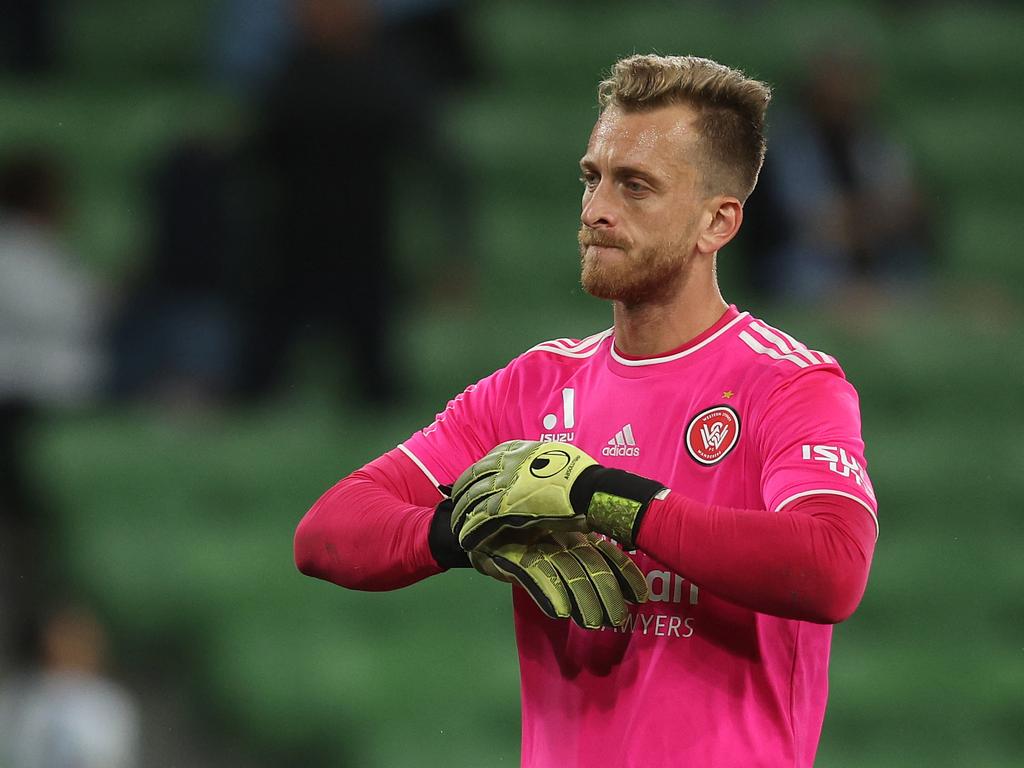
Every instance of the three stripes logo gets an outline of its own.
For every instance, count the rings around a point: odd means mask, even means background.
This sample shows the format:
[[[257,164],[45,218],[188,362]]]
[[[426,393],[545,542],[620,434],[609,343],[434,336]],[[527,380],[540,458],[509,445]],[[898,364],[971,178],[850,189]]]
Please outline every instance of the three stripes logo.
[[[824,353],[809,349],[803,344],[784,332],[766,325],[759,321],[754,320],[749,323],[747,330],[741,330],[737,337],[755,352],[780,361],[787,361],[802,369],[819,364],[835,363],[834,359]]]
[[[633,433],[631,424],[626,424],[612,438],[608,440],[607,444],[602,450],[602,456],[623,456],[636,457],[640,455],[640,450],[636,443]]]

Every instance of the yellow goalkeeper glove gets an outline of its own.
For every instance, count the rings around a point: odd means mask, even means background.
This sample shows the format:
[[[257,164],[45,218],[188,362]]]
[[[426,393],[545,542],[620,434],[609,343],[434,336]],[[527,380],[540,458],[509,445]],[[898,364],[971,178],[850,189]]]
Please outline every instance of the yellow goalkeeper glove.
[[[464,550],[471,551],[496,534],[523,529],[595,531],[613,538],[627,548],[635,547],[635,537],[643,514],[654,497],[666,488],[661,483],[621,470],[603,467],[582,450],[566,443],[513,440],[499,445],[465,471],[453,486],[454,509],[451,520],[452,530]]]
[[[596,536],[573,532],[551,533],[516,532],[484,543],[469,553],[470,561],[477,570],[492,577],[517,584],[526,590],[541,610],[550,618],[569,618],[584,628],[621,627],[629,614],[625,601],[640,603],[647,601],[648,587],[644,576],[630,558],[618,547]]]
[[[649,590],[644,576],[630,558],[616,546],[595,536],[573,532],[551,533],[540,530],[513,531],[501,537],[493,537],[468,554],[461,548],[451,529],[453,502],[447,498],[436,506],[428,537],[431,553],[442,568],[474,567],[482,573],[523,587],[541,610],[550,618],[571,618],[579,625],[588,628],[622,626],[629,612],[624,602],[642,603],[647,600]]]

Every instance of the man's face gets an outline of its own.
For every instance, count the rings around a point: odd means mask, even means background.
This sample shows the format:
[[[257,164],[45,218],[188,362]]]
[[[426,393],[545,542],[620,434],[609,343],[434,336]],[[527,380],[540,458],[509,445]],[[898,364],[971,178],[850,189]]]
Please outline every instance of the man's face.
[[[698,167],[699,158],[694,109],[683,105],[671,105],[644,112],[627,112],[609,106],[598,119],[580,164],[584,186],[579,238],[583,288],[596,297],[617,300],[631,306],[666,298],[685,279],[696,240],[704,199]]]

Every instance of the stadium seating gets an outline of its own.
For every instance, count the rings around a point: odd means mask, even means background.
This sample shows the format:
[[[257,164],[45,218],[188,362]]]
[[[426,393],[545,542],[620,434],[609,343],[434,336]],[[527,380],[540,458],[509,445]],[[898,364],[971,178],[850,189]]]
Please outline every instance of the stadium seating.
[[[404,439],[455,392],[541,338],[586,333],[608,323],[605,309],[579,293],[574,236],[578,211],[577,160],[594,115],[594,80],[615,57],[635,50],[686,51],[714,56],[778,83],[783,96],[800,48],[840,17],[874,43],[886,74],[883,114],[904,132],[928,181],[941,229],[943,269],[952,298],[966,278],[992,281],[1018,303],[1024,299],[1024,272],[1017,249],[1024,147],[1018,138],[1023,106],[1007,95],[1024,74],[1017,36],[1024,14],[1010,3],[974,10],[944,3],[876,14],[857,4],[778,3],[765,23],[754,4],[630,4],[517,2],[506,0],[476,6],[472,17],[486,71],[485,81],[452,111],[451,126],[478,184],[482,314],[471,324],[434,312],[406,311],[401,327],[419,389],[409,407],[381,418],[339,408],[316,381],[300,380],[298,394],[275,408],[180,423],[150,409],[102,410],[46,422],[37,459],[55,486],[66,578],[84,587],[111,616],[115,639],[134,665],[154,665],[180,678],[211,729],[232,734],[271,765],[462,766],[518,765],[518,686],[510,607],[497,609],[489,596],[505,587],[464,572],[449,574],[392,594],[356,594],[303,578],[291,563],[291,535],[301,514],[335,479]],[[964,318],[961,313],[890,309],[882,333],[859,334],[790,308],[768,316],[800,338],[839,357],[861,394],[870,469],[880,501],[881,534],[868,593],[857,615],[835,630],[831,701],[820,752],[822,766],[1011,766],[1024,750],[1019,696],[1024,687],[1019,598],[1024,569],[1017,535],[1022,494],[1020,382],[1024,380],[1024,345],[1019,328]],[[30,137],[58,148],[76,170],[74,236],[95,270],[113,276],[128,270],[145,233],[140,176],[157,151],[192,120],[231,126],[241,107],[207,86],[205,2],[151,4],[105,0],[76,5],[68,32],[75,67],[53,83],[35,88],[0,82],[5,111],[0,148]],[[496,343],[487,330],[512,300],[533,310],[531,324]],[[402,221],[408,233],[423,214],[412,201]],[[408,251],[402,261],[414,277],[426,270]]]

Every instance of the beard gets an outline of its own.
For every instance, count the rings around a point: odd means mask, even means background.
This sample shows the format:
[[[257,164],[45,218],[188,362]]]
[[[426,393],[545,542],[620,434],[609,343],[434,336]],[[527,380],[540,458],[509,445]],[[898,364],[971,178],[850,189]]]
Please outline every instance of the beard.
[[[640,249],[613,236],[583,226],[578,233],[581,263],[581,285],[588,293],[598,298],[623,302],[627,307],[656,302],[673,294],[689,273],[691,264],[688,245],[685,241],[660,243]],[[587,254],[588,246],[609,246],[621,249],[621,256],[613,260]]]

